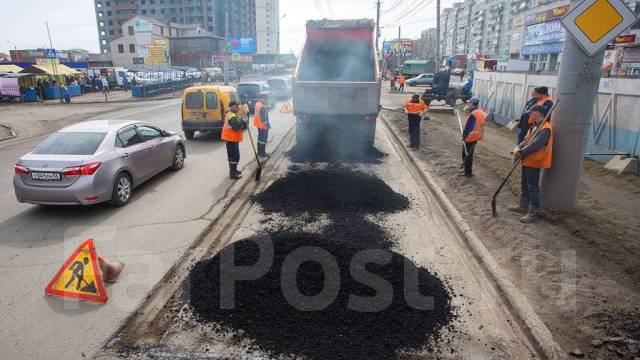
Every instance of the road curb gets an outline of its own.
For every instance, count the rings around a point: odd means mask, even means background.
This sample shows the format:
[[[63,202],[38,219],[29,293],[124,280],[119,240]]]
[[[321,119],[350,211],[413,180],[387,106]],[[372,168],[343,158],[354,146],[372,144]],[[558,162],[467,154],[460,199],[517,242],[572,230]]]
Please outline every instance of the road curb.
[[[504,273],[494,258],[481,240],[474,232],[430,174],[422,170],[419,159],[413,154],[405,150],[404,152],[410,161],[416,168],[421,179],[433,194],[447,215],[466,241],[474,255],[485,268],[506,300],[511,309],[518,318],[531,338],[534,344],[547,359],[562,359],[566,358],[561,348],[555,341],[550,331],[533,309],[531,305],[518,289]],[[379,115],[385,129],[397,143],[402,143],[399,137],[388,122],[386,115]]]
[[[10,135],[4,137],[0,137],[0,142],[11,139],[16,137],[16,134],[14,130],[9,126],[2,124],[0,124],[0,127],[4,128],[8,131]]]

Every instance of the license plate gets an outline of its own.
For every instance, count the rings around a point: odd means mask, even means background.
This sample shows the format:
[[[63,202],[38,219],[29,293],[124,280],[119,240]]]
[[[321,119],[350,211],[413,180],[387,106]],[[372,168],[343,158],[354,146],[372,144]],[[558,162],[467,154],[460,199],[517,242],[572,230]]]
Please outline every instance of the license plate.
[[[36,180],[47,181],[52,181],[61,180],[61,175],[60,173],[48,172],[32,172],[31,175],[32,179]]]
[[[204,118],[204,114],[202,113],[192,113],[187,117],[191,120],[203,120]]]

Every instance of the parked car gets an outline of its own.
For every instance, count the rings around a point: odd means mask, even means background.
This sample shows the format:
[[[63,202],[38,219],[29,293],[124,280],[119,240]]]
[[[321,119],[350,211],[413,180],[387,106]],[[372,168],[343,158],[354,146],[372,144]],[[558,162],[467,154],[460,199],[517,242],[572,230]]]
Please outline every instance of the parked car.
[[[229,86],[212,86],[205,85],[190,87],[184,90],[182,99],[181,120],[182,128],[186,138],[190,140],[194,138],[196,131],[202,132],[209,131],[221,131],[223,127],[223,123],[224,117],[229,108],[229,102],[234,101],[240,104],[242,101],[236,89]],[[239,115],[242,119],[247,116],[249,112],[249,108],[244,104]]]
[[[409,79],[406,82],[407,86],[412,86],[429,85],[429,86],[433,84],[434,76],[434,74],[430,73],[426,73],[428,74],[422,74],[417,76],[417,77]]]
[[[255,103],[259,100],[263,101],[267,106],[271,107],[275,106],[276,101],[275,97],[275,93],[270,89],[269,85],[265,82],[244,82],[237,85],[237,89],[239,93],[241,98],[248,106],[252,113],[255,106]]]
[[[286,79],[277,77],[275,77],[267,80],[268,85],[275,94],[277,99],[288,99],[292,96],[292,91],[291,87]]]
[[[99,120],[80,123],[62,129],[52,134],[29,153],[21,157],[14,167],[15,171],[13,182],[17,201],[25,203],[53,205],[87,205],[109,202],[115,206],[123,206],[130,201],[133,189],[167,168],[178,170],[183,168],[186,156],[185,147],[180,136],[144,122],[116,120]]]

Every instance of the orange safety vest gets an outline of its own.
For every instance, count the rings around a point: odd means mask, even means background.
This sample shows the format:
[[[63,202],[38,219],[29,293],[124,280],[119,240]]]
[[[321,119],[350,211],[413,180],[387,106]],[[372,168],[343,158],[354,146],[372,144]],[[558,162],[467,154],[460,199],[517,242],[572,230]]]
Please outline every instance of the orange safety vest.
[[[485,123],[486,115],[484,111],[478,108],[471,112],[469,116],[473,115],[476,120],[474,127],[470,133],[466,136],[464,140],[466,143],[470,143],[482,140],[484,137],[484,127]],[[467,117],[467,122],[469,119]]]
[[[412,99],[407,99],[409,100],[406,100],[403,106],[404,109],[407,110],[412,113],[417,113],[426,110],[430,109],[429,108],[424,101],[420,100],[416,103],[412,103]]]
[[[553,99],[549,96],[544,96],[540,98],[536,104],[537,105],[544,105],[545,102]],[[535,125],[536,122],[532,115],[530,115],[528,122],[529,126],[531,126]]]
[[[405,84],[406,80],[405,82],[405,78],[404,75],[400,75],[399,80],[398,78],[398,83],[401,85]]]
[[[235,117],[237,120],[237,116],[234,112],[229,111],[226,116],[224,122],[223,129],[221,133],[221,140],[229,142],[242,142],[243,136],[242,130],[234,130],[230,125],[230,120]]]
[[[522,159],[522,164],[527,167],[543,169],[550,168],[552,164],[553,133],[552,132],[549,138],[547,144],[537,151],[528,155]],[[532,141],[532,130],[535,128],[531,128],[528,132],[524,140],[525,146],[530,144]],[[546,121],[541,125],[543,127],[539,130],[545,129],[549,129],[551,132],[551,126],[550,122]]]
[[[257,101],[255,105],[254,112],[254,117],[253,122],[254,120],[254,126],[259,129],[267,129],[267,127],[262,120],[261,115],[260,116],[261,111],[264,107],[263,103],[261,101]]]

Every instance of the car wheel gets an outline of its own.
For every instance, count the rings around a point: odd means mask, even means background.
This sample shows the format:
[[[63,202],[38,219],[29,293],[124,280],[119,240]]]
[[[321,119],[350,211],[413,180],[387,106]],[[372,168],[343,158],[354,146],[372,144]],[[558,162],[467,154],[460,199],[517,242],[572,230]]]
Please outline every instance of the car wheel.
[[[177,171],[183,168],[184,167],[185,155],[184,147],[181,145],[177,145],[174,153],[173,162],[171,168],[173,171]]]
[[[448,94],[447,92],[446,98],[445,100],[448,105],[452,107],[456,105],[456,101],[457,101],[455,94],[453,92],[449,92]]]
[[[191,140],[195,139],[194,138],[195,132],[194,130],[183,130],[185,135],[186,139]]]
[[[120,173],[116,178],[114,183],[112,195],[111,204],[118,207],[126,205],[130,201],[132,193],[133,188],[131,179],[129,175],[125,173]]]

